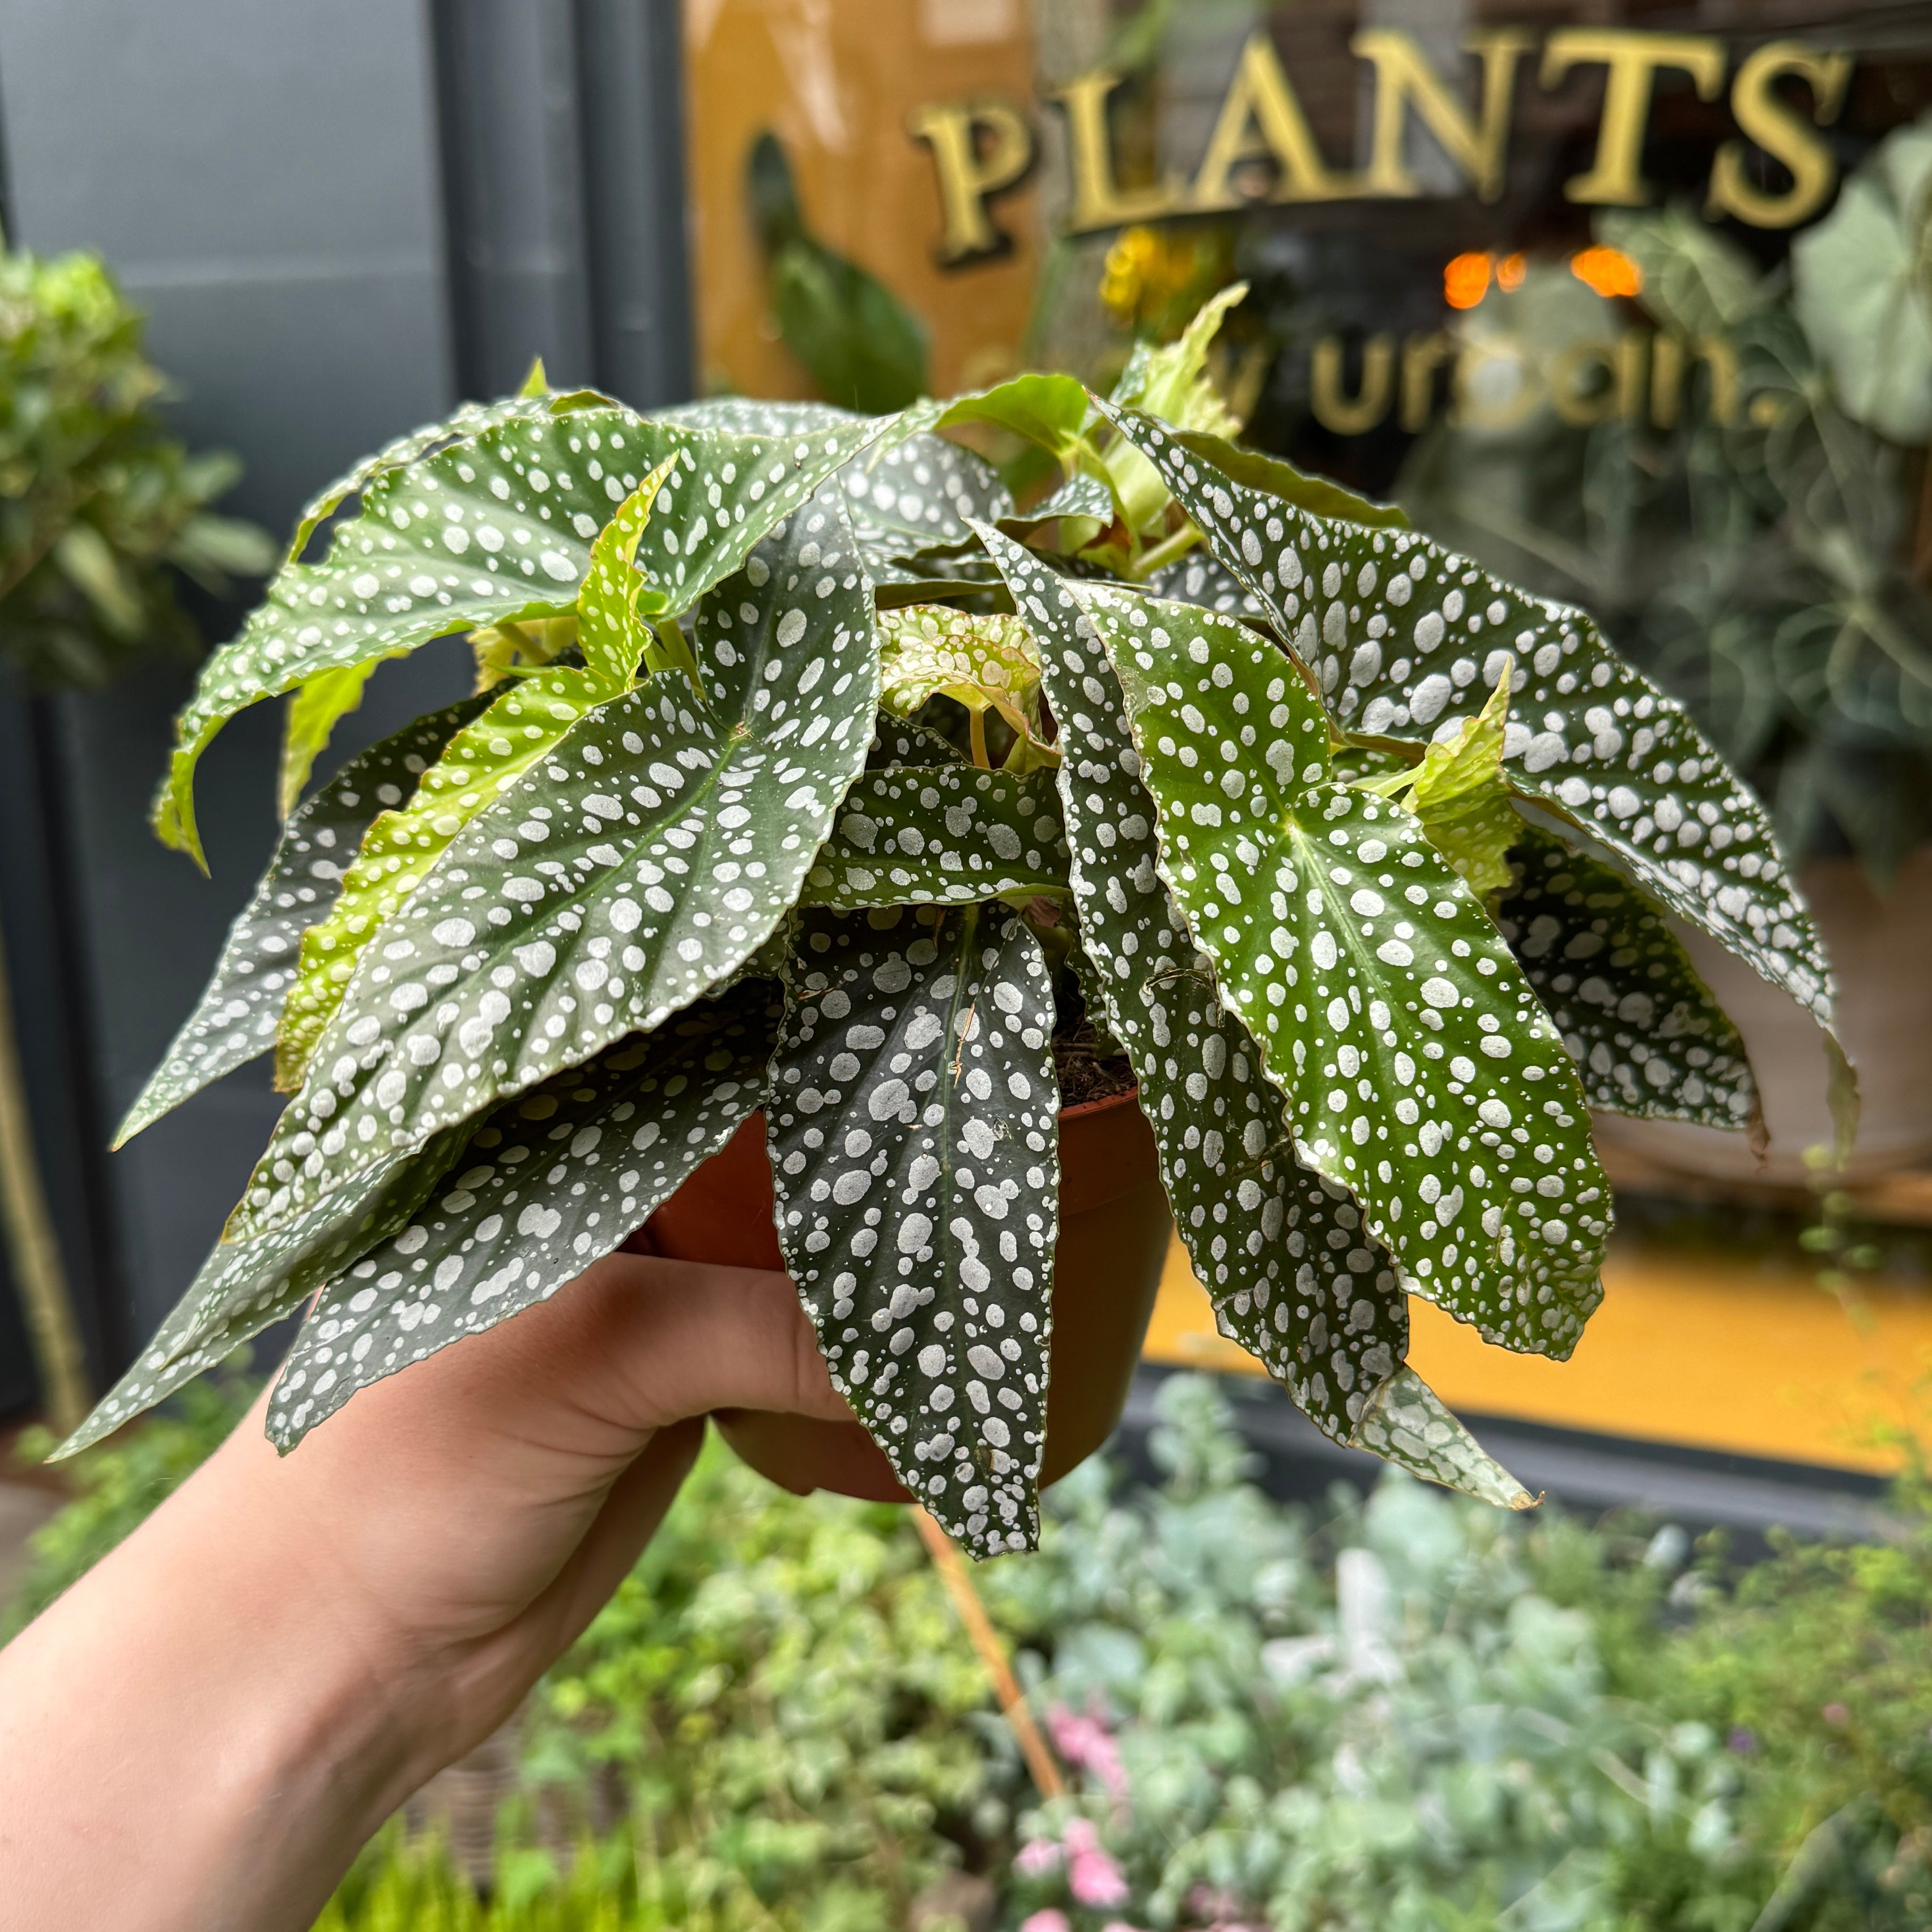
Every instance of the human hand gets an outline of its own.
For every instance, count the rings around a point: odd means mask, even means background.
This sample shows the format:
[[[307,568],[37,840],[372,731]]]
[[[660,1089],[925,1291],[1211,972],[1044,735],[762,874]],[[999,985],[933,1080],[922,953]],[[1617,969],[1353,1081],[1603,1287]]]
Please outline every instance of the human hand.
[[[616,1586],[660,1520],[702,1440],[702,1416],[718,1407],[765,1408],[846,1420],[790,1282],[782,1275],[616,1254],[551,1300],[364,1390],[284,1459],[261,1436],[259,1410],[144,1527],[0,1655],[0,1928],[106,1924],[129,1928],[305,1926],[367,1834],[428,1775],[496,1728]]]

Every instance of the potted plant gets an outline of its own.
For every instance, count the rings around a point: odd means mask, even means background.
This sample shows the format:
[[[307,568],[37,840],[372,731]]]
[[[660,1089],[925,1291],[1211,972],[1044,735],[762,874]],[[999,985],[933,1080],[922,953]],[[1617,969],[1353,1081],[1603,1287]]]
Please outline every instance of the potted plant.
[[[1030,1545],[1060,1391],[1090,1382],[1116,1408],[1166,1234],[1139,1174],[1156,1175],[1220,1319],[1328,1434],[1500,1503],[1528,1502],[1405,1364],[1407,1295],[1424,1294],[1506,1347],[1567,1355],[1594,1305],[1612,1203],[1588,1136],[1591,1106],[1748,1127],[1754,1092],[1738,1041],[1665,924],[1666,910],[1706,931],[1830,1024],[1829,973],[1762,812],[1683,712],[1610,651],[1588,617],[1511,590],[1376,506],[1230,444],[1204,359],[1226,296],[1170,347],[1138,352],[1108,400],[1048,374],[884,418],[728,399],[643,417],[598,395],[531,392],[403,440],[317,499],[260,610],[203,671],[156,811],[161,837],[195,855],[194,763],[236,710],[279,694],[310,746],[347,686],[383,657],[466,634],[479,692],[353,760],[300,807],[194,1015],[122,1131],[272,1044],[290,1105],[207,1268],[76,1443],[95,1438],[314,1297],[269,1407],[268,1432],[289,1448],[364,1385],[548,1295],[640,1228],[691,1252],[679,1196],[738,1162],[741,1200],[772,1191],[773,1246],[798,1283],[836,1383],[898,1480],[977,1555]],[[1065,481],[1025,512],[952,432],[987,428],[1036,445]],[[1088,1242],[1082,1190],[1096,1169],[1126,1208]],[[723,1252],[734,1226],[700,1215],[696,1239]]]
[[[1868,1076],[1853,1172],[1882,1172],[1932,1156],[1932,1018],[1921,994],[1918,964],[1932,938],[1932,327],[1922,241],[1932,196],[1932,122],[1895,129],[1849,177],[1832,213],[1795,239],[1789,261],[1770,269],[1688,208],[1618,212],[1598,218],[1599,243],[1620,250],[1631,296],[1596,293],[1560,262],[1532,260],[1516,287],[1491,292],[1454,324],[1476,358],[1475,384],[1518,385],[1431,430],[1413,451],[1397,494],[1425,527],[1546,594],[1586,604],[1633,660],[1680,697],[1768,804],[1840,974],[1844,1037]],[[1803,1184],[1808,1149],[1831,1137],[1804,1013],[1720,952],[1690,948],[1754,1051],[1771,1138],[1768,1168],[1736,1141],[1678,1123],[1606,1122],[1606,1136],[1682,1171]],[[1618,343],[1645,357],[1646,389],[1626,402],[1600,349]],[[1560,392],[1578,364],[1600,388]]]

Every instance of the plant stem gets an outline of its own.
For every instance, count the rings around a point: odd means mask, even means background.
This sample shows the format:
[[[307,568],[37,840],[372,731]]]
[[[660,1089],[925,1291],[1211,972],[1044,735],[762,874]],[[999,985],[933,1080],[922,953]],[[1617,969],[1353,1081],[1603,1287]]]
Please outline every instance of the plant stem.
[[[0,934],[0,1225],[3,1223],[11,1268],[21,1297],[48,1413],[57,1432],[64,1437],[80,1425],[91,1406],[83,1354],[32,1142],[31,1117],[17,1048],[4,940]]]
[[[940,1524],[922,1506],[914,1505],[913,1520],[975,1649],[992,1678],[1003,1713],[1041,1797],[1049,1799],[1064,1795],[1066,1783],[1048,1743],[1037,1726],[1016,1682],[1003,1644],[972,1582],[965,1561]]]

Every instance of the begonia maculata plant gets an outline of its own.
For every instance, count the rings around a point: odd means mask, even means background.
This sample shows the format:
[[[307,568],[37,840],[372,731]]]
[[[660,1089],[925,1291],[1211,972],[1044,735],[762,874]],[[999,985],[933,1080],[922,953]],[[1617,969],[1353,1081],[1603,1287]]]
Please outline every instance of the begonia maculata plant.
[[[290,698],[286,832],[202,1001],[127,1120],[123,1138],[248,1058],[272,1050],[288,1107],[201,1276],[76,1442],[93,1440],[314,1298],[268,1410],[270,1436],[290,1448],[363,1387],[554,1294],[624,1240],[762,1108],[781,1245],[838,1388],[908,1488],[976,1555],[1030,1546],[1045,1427],[1058,1169],[1057,1042],[1126,1059],[1179,1231],[1219,1318],[1327,1435],[1500,1504],[1528,1500],[1406,1364],[1408,1298],[1423,1296],[1505,1348],[1565,1357],[1596,1305],[1612,1202],[1589,1133],[1592,1108],[1752,1130],[1755,1091],[1742,1043],[1674,937],[1673,920],[1714,937],[1831,1026],[1830,975],[1760,808],[1677,705],[1620,659],[1584,614],[1516,592],[1366,500],[1237,446],[1206,360],[1232,291],[1172,346],[1140,350],[1108,399],[1051,374],[876,418],[808,404],[719,400],[643,416],[598,394],[532,389],[396,443],[317,500],[262,605],[201,676],[156,812],[162,838],[196,856],[194,764],[229,717],[274,695]],[[380,662],[454,638],[474,650],[477,693],[354,758],[298,804],[309,765]],[[1024,511],[958,432],[1043,448],[1064,480]]]

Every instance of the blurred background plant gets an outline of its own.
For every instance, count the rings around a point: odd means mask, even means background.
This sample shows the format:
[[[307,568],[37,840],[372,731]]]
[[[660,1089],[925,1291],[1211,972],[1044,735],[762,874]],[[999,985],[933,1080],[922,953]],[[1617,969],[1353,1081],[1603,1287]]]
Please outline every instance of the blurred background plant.
[[[199,654],[199,632],[176,595],[180,576],[218,596],[238,577],[266,574],[277,559],[274,544],[256,526],[209,512],[239,475],[238,461],[223,452],[194,454],[169,434],[160,409],[169,386],[142,352],[142,322],[98,257],[80,253],[45,260],[0,244],[0,695],[10,683],[28,693],[100,686],[146,653],[190,660]],[[0,940],[0,1228],[34,1350],[43,1404],[64,1433],[89,1406],[82,1346],[38,1166],[14,1027],[4,942]]]
[[[1834,211],[1797,241],[1790,263],[1765,272],[1740,245],[1687,209],[1606,212],[1598,220],[1598,248],[1564,264],[1533,259],[1455,320],[1459,343],[1478,347],[1456,411],[1418,441],[1396,490],[1419,524],[1538,589],[1592,609],[1622,650],[1694,706],[1702,725],[1774,808],[1786,848],[1801,860],[1852,850],[1880,886],[1932,832],[1932,121],[1895,130],[1849,179]],[[1653,326],[1648,383],[1622,375],[1612,351],[1632,318]],[[1606,281],[1604,263],[1622,264],[1623,279]]]
[[[1094,1464],[1056,1489],[1042,1552],[975,1573],[1069,1774],[1070,1796],[1040,1806],[912,1524],[893,1508],[781,1494],[712,1444],[639,1568],[526,1706],[466,1822],[435,1786],[370,1845],[318,1924],[328,1932],[885,1931],[902,1927],[1101,1932],[1108,1926],[1573,1932],[1902,1932],[1932,1926],[1932,1519],[1922,1479],[1901,1487],[1894,1541],[1862,1548],[1779,1542],[1768,1559],[1739,1565],[1717,1540],[1624,1519],[1592,1527],[1548,1509],[1526,1523],[1391,1476],[1365,1499],[1342,1490],[1314,1510],[1280,1504],[1257,1489],[1227,1396],[1208,1378],[1174,1376],[1160,1391],[1149,1488]],[[41,1533],[12,1628],[100,1554],[226,1432],[250,1392],[236,1372],[79,1463],[77,1501]]]
[[[188,659],[200,652],[196,630],[176,594],[181,575],[220,596],[236,578],[263,574],[276,561],[272,542],[254,525],[212,514],[209,508],[239,476],[239,461],[223,452],[193,453],[170,434],[160,410],[169,385],[142,352],[143,322],[98,257],[79,253],[47,260],[10,248],[0,253],[0,659],[38,688],[100,686],[141,653],[160,650]]]

